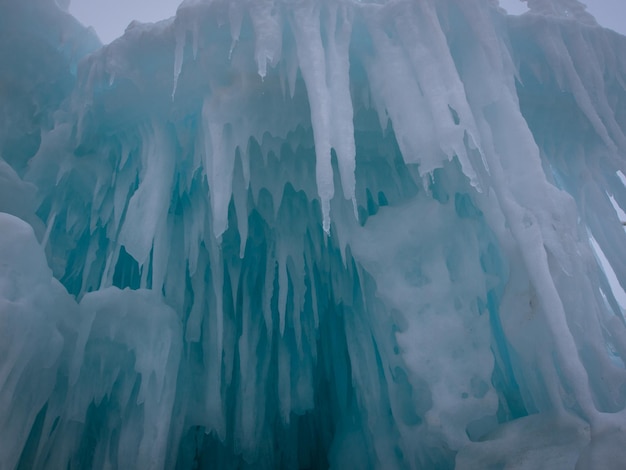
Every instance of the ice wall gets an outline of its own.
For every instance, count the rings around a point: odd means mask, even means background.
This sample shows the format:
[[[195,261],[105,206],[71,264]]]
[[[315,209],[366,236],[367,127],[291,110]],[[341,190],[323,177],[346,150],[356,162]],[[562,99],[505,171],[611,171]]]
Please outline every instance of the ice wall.
[[[626,95],[626,38],[598,27],[579,2],[529,2],[529,14],[506,18],[493,2],[480,0],[310,1],[184,1],[175,18],[156,24],[131,24],[123,37],[104,47],[52,1],[0,3],[1,55],[7,66],[0,70],[0,335],[0,468],[397,468],[618,469],[626,459],[626,329],[623,313],[589,243],[591,235],[606,256],[620,283],[626,288],[626,237],[613,203],[625,209]]]

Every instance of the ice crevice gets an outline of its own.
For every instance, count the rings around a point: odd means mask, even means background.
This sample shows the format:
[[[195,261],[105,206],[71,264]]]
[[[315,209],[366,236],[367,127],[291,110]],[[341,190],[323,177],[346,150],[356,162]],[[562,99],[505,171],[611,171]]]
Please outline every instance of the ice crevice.
[[[529,2],[530,13],[510,18],[488,0],[299,1],[279,0],[185,0],[171,19],[153,25],[133,23],[122,37],[104,47],[52,0],[37,0],[30,9],[13,0],[0,5],[0,33],[11,37],[0,46],[0,202],[0,436],[0,468],[403,468],[619,469],[625,460],[626,350],[624,312],[610,286],[626,286],[626,237],[617,208],[626,208],[626,90],[626,38],[598,26],[577,0]]]

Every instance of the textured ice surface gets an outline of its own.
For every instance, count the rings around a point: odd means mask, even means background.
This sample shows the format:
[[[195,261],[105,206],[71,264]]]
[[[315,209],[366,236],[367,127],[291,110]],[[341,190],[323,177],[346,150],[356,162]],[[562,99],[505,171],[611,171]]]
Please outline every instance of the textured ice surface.
[[[529,13],[509,18],[489,0],[300,1],[186,0],[172,19],[155,24],[132,23],[121,38],[104,47],[53,0],[0,2],[0,355],[0,468],[205,468],[620,469],[626,459],[626,325],[611,285],[626,287],[626,236],[619,217],[626,209],[626,38],[599,27],[578,0],[528,1]],[[609,280],[594,254],[601,252],[610,265]]]

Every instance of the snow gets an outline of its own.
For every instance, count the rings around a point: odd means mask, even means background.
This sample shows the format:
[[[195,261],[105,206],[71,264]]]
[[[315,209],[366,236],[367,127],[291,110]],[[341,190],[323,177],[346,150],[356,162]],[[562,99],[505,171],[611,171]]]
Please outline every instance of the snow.
[[[133,22],[121,37],[104,46],[53,0],[0,4],[0,61],[0,215],[0,436],[0,468],[511,468],[618,469],[624,460],[626,392],[626,232],[621,224],[626,206],[626,38],[599,26],[578,0],[529,1],[527,14],[508,15],[492,0],[299,1],[185,0],[172,18],[153,24]]]

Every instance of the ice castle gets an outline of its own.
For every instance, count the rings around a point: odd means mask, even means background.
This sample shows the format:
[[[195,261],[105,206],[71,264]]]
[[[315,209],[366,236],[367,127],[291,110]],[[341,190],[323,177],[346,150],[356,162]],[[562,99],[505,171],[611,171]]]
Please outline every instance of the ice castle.
[[[601,27],[577,0],[528,0],[529,13],[508,17],[495,0],[184,0],[175,17],[155,24],[131,23],[122,37],[105,46],[54,0],[0,0],[0,469],[223,469],[620,470],[626,468],[626,325],[619,297],[626,286],[626,235],[619,217],[626,209],[626,37]]]

